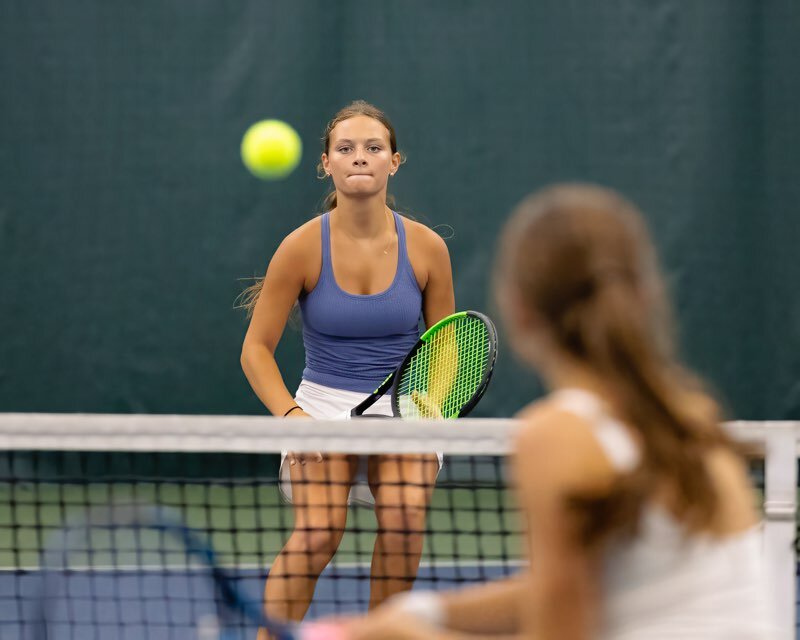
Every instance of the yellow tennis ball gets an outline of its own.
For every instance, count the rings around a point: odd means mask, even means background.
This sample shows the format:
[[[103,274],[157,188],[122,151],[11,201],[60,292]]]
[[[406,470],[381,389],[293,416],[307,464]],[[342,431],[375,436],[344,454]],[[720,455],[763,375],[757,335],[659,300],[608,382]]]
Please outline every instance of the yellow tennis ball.
[[[252,174],[259,178],[267,180],[274,180],[286,177],[297,167],[302,155],[302,144],[300,136],[289,124],[279,120],[270,119],[258,122],[249,127],[242,140],[241,147],[241,156],[244,164]]]

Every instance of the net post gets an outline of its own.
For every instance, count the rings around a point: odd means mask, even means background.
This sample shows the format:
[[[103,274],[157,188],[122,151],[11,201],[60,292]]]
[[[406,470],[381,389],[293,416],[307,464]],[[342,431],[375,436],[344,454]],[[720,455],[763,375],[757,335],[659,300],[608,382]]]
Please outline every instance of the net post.
[[[765,484],[763,548],[769,584],[772,588],[772,599],[780,628],[780,637],[789,640],[795,638],[796,564],[795,542],[797,509],[797,496],[796,491],[798,476],[797,453],[797,441],[800,434],[800,424],[789,422],[772,422],[765,428]]]

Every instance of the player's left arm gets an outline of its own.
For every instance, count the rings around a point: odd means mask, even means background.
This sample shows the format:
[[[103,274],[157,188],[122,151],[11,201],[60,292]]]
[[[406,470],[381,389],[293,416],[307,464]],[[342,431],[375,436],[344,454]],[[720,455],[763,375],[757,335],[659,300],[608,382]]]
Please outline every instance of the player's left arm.
[[[453,278],[449,252],[445,242],[439,235],[429,228],[419,225],[415,235],[419,241],[418,246],[421,251],[414,251],[418,255],[424,257],[422,296],[422,315],[427,329],[443,318],[455,312],[455,304]]]
[[[424,256],[424,272],[425,283],[422,289],[422,312],[426,328],[430,328],[440,320],[455,312],[454,291],[452,271],[448,249],[443,239],[432,230],[420,224],[416,229],[418,233],[418,246],[424,250],[416,255]],[[444,402],[450,391],[455,377],[458,363],[458,356],[455,339],[450,326],[445,328],[438,334],[436,355],[430,361],[428,390],[425,398],[417,395],[413,398],[419,408],[422,415],[428,417],[440,417]]]

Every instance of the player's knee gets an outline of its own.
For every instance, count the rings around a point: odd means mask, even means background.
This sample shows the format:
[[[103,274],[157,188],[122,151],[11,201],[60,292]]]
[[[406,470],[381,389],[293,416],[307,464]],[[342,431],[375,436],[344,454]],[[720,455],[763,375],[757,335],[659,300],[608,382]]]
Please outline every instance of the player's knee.
[[[285,547],[286,552],[298,557],[306,558],[312,567],[317,567],[321,570],[331,560],[337,549],[342,538],[343,530],[336,528],[320,528],[296,529],[291,535]]]
[[[426,520],[426,506],[405,504],[401,507],[385,506],[376,508],[376,515],[380,532],[388,536],[420,536],[424,533]]]

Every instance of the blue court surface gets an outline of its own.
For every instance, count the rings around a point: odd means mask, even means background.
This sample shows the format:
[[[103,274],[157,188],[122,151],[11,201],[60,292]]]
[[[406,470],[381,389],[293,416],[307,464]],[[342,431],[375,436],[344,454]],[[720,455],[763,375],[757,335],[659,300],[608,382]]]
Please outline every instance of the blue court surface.
[[[31,638],[30,623],[45,609],[48,622],[48,638],[68,639],[139,640],[196,640],[203,637],[202,627],[217,616],[215,586],[206,569],[186,569],[120,570],[96,571],[91,574],[76,571],[67,576],[49,577],[46,587],[41,571],[0,571],[0,639],[11,640]],[[307,619],[366,610],[369,594],[369,566],[353,566],[328,568],[320,578]],[[415,589],[449,589],[470,582],[483,581],[509,575],[510,569],[501,565],[421,565]],[[266,573],[257,569],[242,569],[229,572],[245,596],[255,602],[260,601]],[[255,638],[255,626],[235,616],[233,638]],[[51,593],[44,607],[42,596],[49,589]]]

